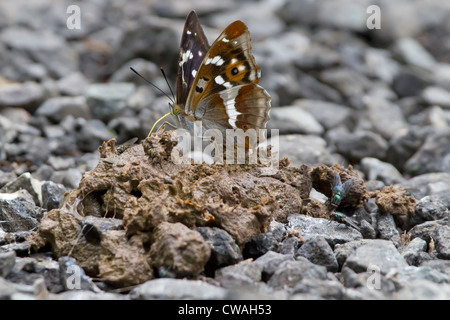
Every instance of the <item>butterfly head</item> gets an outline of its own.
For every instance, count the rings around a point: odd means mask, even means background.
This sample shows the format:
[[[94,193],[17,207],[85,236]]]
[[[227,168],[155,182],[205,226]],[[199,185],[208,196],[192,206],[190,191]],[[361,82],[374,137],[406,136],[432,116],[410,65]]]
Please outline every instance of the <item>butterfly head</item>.
[[[180,110],[182,110],[180,106],[176,104],[170,104],[171,110],[173,115],[177,115],[181,113],[182,111]]]

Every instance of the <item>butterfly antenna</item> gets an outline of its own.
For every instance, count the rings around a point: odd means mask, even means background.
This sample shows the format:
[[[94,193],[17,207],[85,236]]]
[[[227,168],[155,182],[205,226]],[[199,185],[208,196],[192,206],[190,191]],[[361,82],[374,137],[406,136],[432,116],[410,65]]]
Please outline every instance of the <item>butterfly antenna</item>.
[[[171,97],[165,92],[158,87],[157,86],[146,79],[134,69],[135,68],[130,67],[131,70],[141,78],[149,84],[156,88],[157,89],[171,100],[172,103],[175,103],[175,100]],[[167,82],[167,79],[166,80]]]
[[[175,96],[173,91],[169,83],[164,70],[161,66],[160,68],[161,72],[162,73],[165,80],[169,88],[173,98],[173,100],[175,100]]]

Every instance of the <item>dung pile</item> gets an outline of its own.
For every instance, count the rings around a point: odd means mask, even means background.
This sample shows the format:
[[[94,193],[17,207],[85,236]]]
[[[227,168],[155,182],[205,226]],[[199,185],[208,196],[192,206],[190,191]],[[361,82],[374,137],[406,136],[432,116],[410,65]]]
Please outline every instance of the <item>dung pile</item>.
[[[38,232],[31,237],[30,241],[35,250],[49,244],[56,257],[67,256],[74,257],[90,276],[98,278],[114,286],[128,286],[141,283],[163,273],[178,277],[194,276],[202,272],[210,257],[210,248],[195,227],[215,227],[225,230],[241,248],[252,237],[265,232],[271,220],[285,222],[289,213],[302,211],[302,203],[308,199],[312,185],[308,166],[291,167],[288,160],[282,159],[277,174],[267,175],[262,165],[241,165],[175,164],[169,159],[177,140],[175,132],[160,132],[120,153],[116,150],[114,138],[104,143],[99,149],[101,157],[96,168],[84,174],[79,187],[66,194],[60,208],[50,211],[42,220]]]

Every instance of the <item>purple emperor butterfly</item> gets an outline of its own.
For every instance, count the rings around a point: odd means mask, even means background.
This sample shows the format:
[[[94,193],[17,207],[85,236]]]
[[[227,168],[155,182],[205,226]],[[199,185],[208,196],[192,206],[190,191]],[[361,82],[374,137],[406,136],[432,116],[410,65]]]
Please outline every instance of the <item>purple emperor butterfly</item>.
[[[270,102],[270,95],[258,84],[260,77],[260,71],[251,52],[250,34],[245,24],[240,21],[235,21],[226,28],[210,47],[195,12],[191,11],[187,18],[182,36],[180,52],[178,61],[179,65],[177,77],[177,99],[176,104],[171,105],[173,113],[176,117],[180,127],[191,130],[194,121],[201,120],[204,129],[218,129],[223,132],[227,129],[241,129],[245,131],[249,129],[264,129],[269,118]]]

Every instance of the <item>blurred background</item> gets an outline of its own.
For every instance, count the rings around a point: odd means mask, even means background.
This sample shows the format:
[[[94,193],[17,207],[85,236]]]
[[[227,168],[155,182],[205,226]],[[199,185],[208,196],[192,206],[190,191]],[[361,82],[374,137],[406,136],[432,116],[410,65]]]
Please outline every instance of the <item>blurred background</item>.
[[[386,184],[401,182],[407,177],[433,172],[450,172],[450,2],[441,0],[320,0],[223,0],[219,1],[149,0],[87,0],[83,1],[47,0],[2,0],[0,4],[0,187],[25,172],[31,172],[36,179],[53,181],[69,188],[76,188],[83,172],[94,167],[97,162],[97,147],[104,141],[115,136],[120,144],[134,137],[144,138],[155,121],[169,110],[167,97],[163,96],[129,70],[130,65],[163,90],[169,92],[158,67],[164,68],[174,89],[180,40],[186,16],[192,9],[196,10],[211,44],[227,25],[238,19],[247,24],[251,33],[253,53],[262,71],[261,85],[273,96],[270,127],[280,129],[281,156],[289,156],[294,164],[355,164],[366,179],[381,181]],[[75,12],[66,10],[74,4],[80,9],[80,29],[69,29]],[[368,8],[374,5],[379,7],[379,16]],[[376,20],[382,29],[368,29]]]

